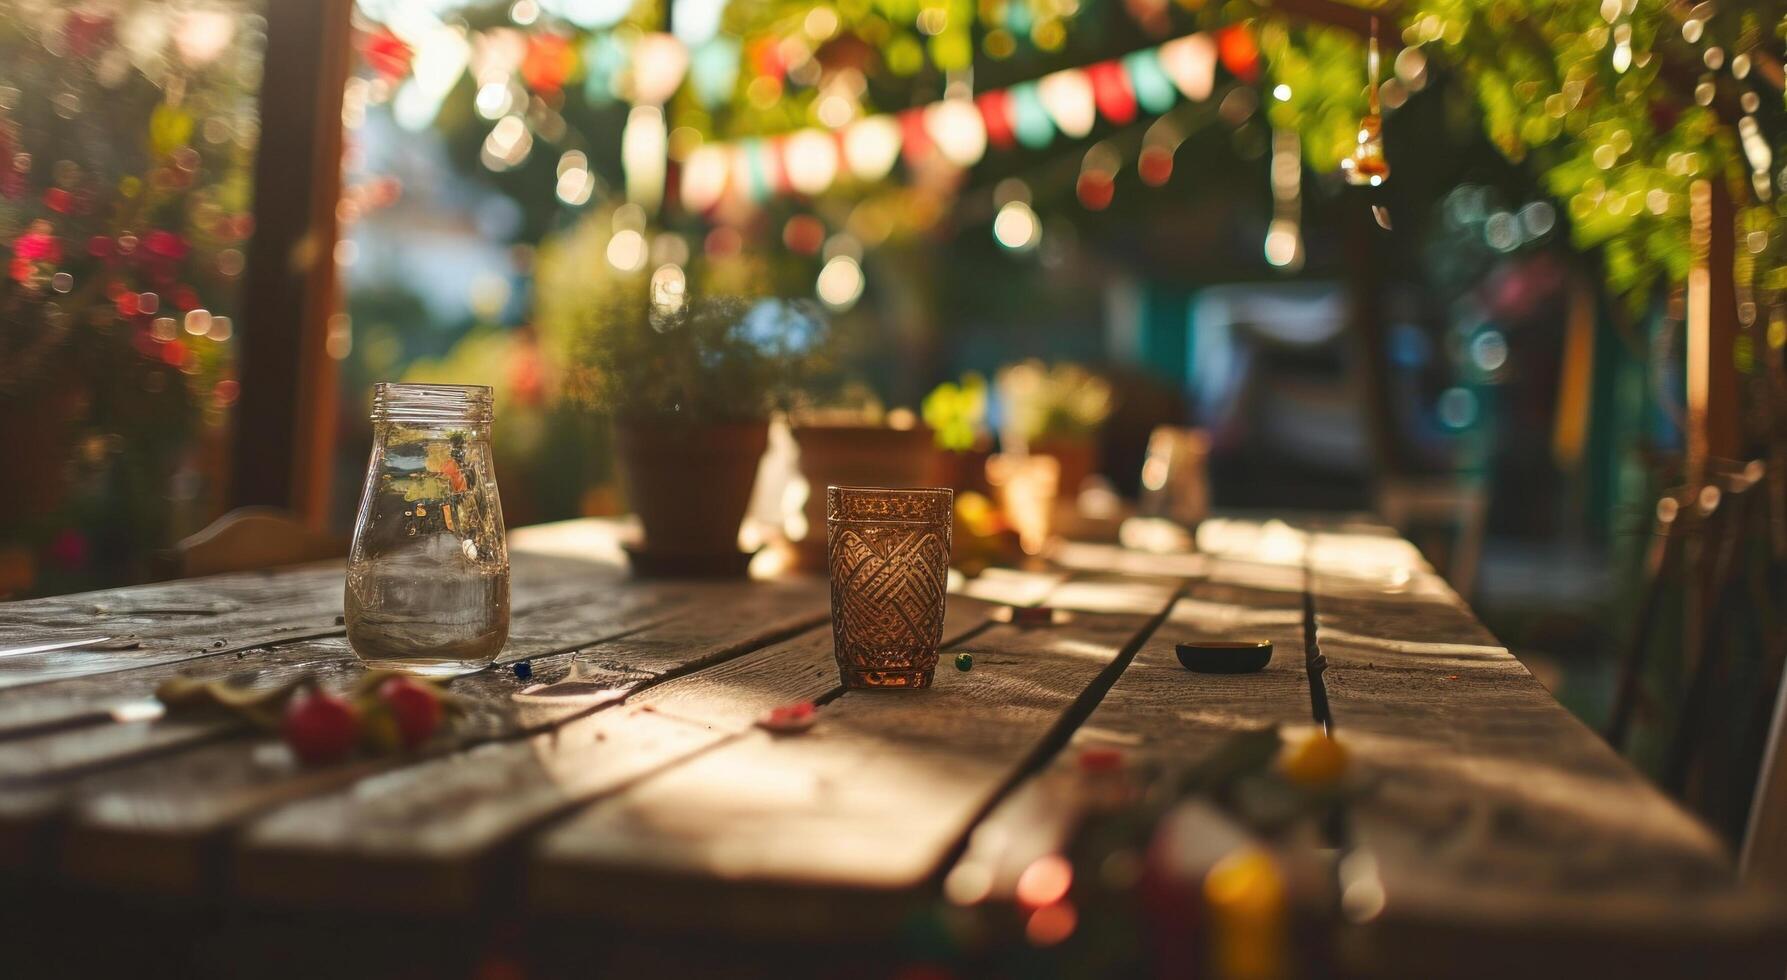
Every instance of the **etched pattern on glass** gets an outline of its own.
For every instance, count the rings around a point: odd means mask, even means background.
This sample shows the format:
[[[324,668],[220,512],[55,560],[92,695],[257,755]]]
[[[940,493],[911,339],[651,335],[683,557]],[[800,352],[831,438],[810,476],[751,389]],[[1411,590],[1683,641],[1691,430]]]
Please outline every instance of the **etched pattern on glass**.
[[[828,491],[828,537],[835,652],[846,687],[925,687],[931,684],[943,628],[954,494],[947,490],[885,490],[830,487]]]

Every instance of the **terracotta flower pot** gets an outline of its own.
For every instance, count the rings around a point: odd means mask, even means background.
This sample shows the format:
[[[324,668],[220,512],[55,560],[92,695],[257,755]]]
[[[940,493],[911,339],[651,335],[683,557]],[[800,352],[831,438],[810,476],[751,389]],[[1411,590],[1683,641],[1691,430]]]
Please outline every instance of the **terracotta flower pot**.
[[[1063,500],[1071,502],[1076,499],[1085,481],[1096,469],[1098,453],[1096,442],[1090,439],[1057,439],[1039,439],[1029,447],[1033,454],[1054,457],[1060,464],[1058,488],[1058,493]]]
[[[988,496],[992,492],[985,473],[986,464],[992,453],[989,447],[977,447],[973,449],[960,451],[937,448],[931,450],[930,472],[925,485],[952,488],[958,495],[972,493]]]
[[[616,447],[627,499],[644,527],[644,547],[635,552],[635,568],[641,570],[639,554],[650,554],[654,569],[673,571],[681,567],[689,574],[717,574],[721,568],[743,570],[736,539],[750,499],[760,459],[767,446],[768,424],[764,421],[730,422],[695,426],[638,417],[615,422]]]
[[[826,565],[826,488],[830,486],[896,488],[927,487],[932,463],[932,433],[923,426],[904,430],[862,425],[794,426],[792,433],[800,449],[800,466],[810,488],[803,512],[807,523],[807,536],[794,544],[800,568],[821,569]]]

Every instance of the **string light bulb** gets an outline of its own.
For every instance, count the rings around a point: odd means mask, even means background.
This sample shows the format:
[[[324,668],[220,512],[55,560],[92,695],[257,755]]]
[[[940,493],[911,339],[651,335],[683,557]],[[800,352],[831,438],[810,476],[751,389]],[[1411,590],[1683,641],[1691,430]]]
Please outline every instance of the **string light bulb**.
[[[870,116],[853,123],[845,130],[844,145],[844,158],[853,175],[863,181],[876,181],[886,176],[899,156],[902,143],[902,134],[899,124],[889,116]]]
[[[717,145],[704,145],[691,152],[681,171],[681,194],[683,207],[692,212],[706,212],[719,203],[727,187],[730,170],[730,160],[727,150]]]
[[[925,112],[926,128],[933,141],[946,158],[960,167],[971,167],[981,159],[987,146],[987,131],[980,112],[973,101],[963,98],[953,98],[934,103]]]
[[[670,34],[659,32],[644,34],[635,41],[632,52],[632,79],[635,99],[640,103],[660,105],[668,101],[680,85],[689,64],[689,53],[682,41]]]
[[[1065,69],[1043,77],[1038,84],[1038,94],[1043,105],[1060,131],[1071,138],[1082,138],[1089,134],[1097,120],[1097,109],[1090,80],[1083,70]]]
[[[797,192],[810,196],[821,194],[830,187],[837,174],[839,162],[838,143],[830,134],[808,128],[791,135],[782,146],[785,171],[790,185]]]

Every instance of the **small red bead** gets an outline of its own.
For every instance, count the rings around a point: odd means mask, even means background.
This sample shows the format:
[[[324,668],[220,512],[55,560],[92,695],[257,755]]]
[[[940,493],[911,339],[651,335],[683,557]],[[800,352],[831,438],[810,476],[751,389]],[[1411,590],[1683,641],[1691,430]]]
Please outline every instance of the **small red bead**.
[[[1087,772],[1108,772],[1122,769],[1125,760],[1123,754],[1118,749],[1098,747],[1084,749],[1079,753],[1078,762],[1080,769]]]

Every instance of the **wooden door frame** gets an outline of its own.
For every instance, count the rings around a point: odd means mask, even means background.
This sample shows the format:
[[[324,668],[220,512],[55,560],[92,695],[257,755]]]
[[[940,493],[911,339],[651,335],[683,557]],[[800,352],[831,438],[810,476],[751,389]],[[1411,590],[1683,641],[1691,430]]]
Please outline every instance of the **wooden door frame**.
[[[350,0],[268,0],[265,10],[267,41],[260,98],[260,141],[255,163],[254,232],[248,248],[238,338],[239,399],[235,409],[229,500],[232,506],[265,505],[290,509],[314,527],[323,523],[328,505],[335,409],[335,363],[326,350],[328,322],[338,303],[335,251],[343,140],[342,102],[351,59]]]

